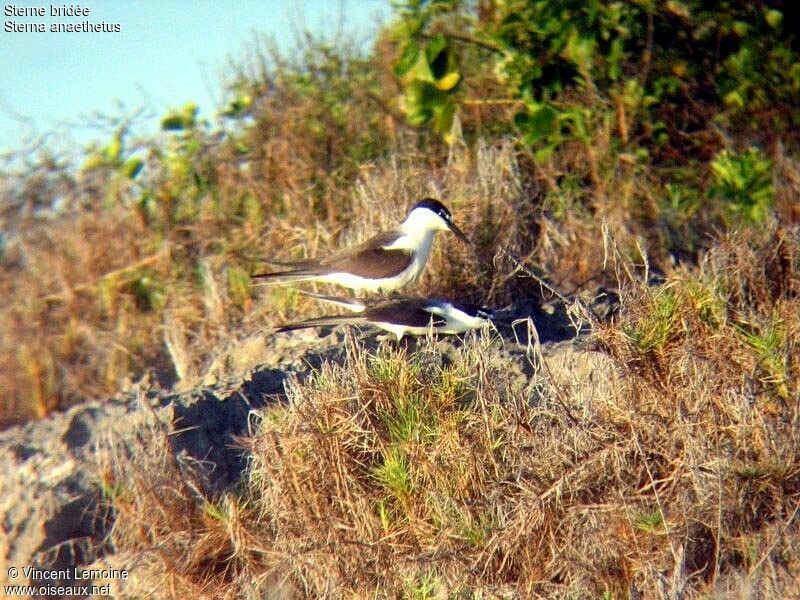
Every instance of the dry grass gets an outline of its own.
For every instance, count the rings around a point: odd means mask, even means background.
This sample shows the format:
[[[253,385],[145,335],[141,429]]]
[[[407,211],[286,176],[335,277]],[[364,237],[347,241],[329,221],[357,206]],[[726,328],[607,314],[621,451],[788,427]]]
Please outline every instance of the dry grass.
[[[100,214],[83,213],[59,222],[26,227],[18,239],[13,251],[19,263],[4,266],[2,280],[4,303],[0,312],[0,327],[3,331],[0,343],[0,385],[5,390],[0,407],[0,421],[43,416],[53,409],[83,398],[100,395],[116,388],[124,375],[143,371],[144,363],[157,363],[159,344],[158,329],[145,326],[150,319],[136,310],[137,297],[131,288],[141,274],[163,271],[169,255],[145,246],[141,241],[144,234],[141,226],[127,222],[121,210]],[[98,252],[110,239],[115,241],[114,252]],[[138,353],[131,352],[132,346],[146,349]]]
[[[98,450],[97,474],[115,518],[112,561],[136,566],[130,597],[251,598],[273,593],[337,597],[565,597],[798,596],[800,461],[798,439],[800,292],[796,157],[778,143],[769,151],[779,228],[709,241],[708,232],[726,224],[721,199],[708,196],[707,166],[626,141],[637,124],[587,89],[587,136],[566,141],[543,163],[514,141],[499,137],[515,107],[467,102],[459,116],[465,136],[450,147],[401,123],[394,103],[399,89],[390,68],[396,48],[384,37],[377,55],[362,59],[319,45],[294,66],[258,51],[252,64],[233,71],[234,88],[254,99],[242,121],[228,121],[216,132],[197,126],[143,149],[146,168],[135,182],[124,178],[112,164],[85,171],[45,159],[2,190],[4,239],[0,251],[0,424],[27,420],[88,397],[109,396],[138,377],[190,387],[202,380],[216,351],[278,322],[311,315],[319,306],[285,288],[258,293],[248,274],[264,268],[258,257],[303,258],[352,244],[398,222],[420,196],[442,198],[476,246],[467,254],[452,236],[441,235],[417,290],[498,306],[539,297],[537,283],[520,275],[498,250],[509,250],[569,294],[602,284],[621,289],[619,318],[594,331],[594,347],[606,356],[590,372],[593,388],[572,383],[573,365],[556,374],[532,348],[533,376],[521,379],[518,366],[494,351],[500,340],[474,337],[456,350],[423,341],[415,352],[389,345],[373,356],[351,340],[345,365],[325,365],[315,377],[289,389],[289,404],[263,411],[258,429],[244,444],[252,462],[241,487],[218,498],[206,492],[204,468],[172,458],[168,427],[153,426],[124,448],[111,442]],[[753,143],[704,130],[706,159],[721,147]],[[465,95],[480,98],[493,84],[492,78],[465,81]],[[654,271],[666,281],[651,287]],[[56,198],[67,208],[51,211]]]
[[[503,304],[533,285],[508,278],[510,266],[493,264],[498,244],[527,256],[534,245],[534,207],[525,202],[512,144],[503,143],[456,153],[447,167],[435,171],[424,157],[407,156],[401,165],[394,161],[375,162],[359,176],[354,189],[342,183],[326,188],[332,207],[319,217],[305,194],[285,189],[280,206],[264,192],[264,180],[252,175],[230,174],[230,162],[220,158],[215,177],[219,179],[217,192],[197,192],[191,220],[161,228],[178,209],[168,180],[151,182],[159,192],[158,205],[167,213],[148,217],[137,208],[121,206],[100,210],[84,210],[52,220],[28,219],[19,224],[20,230],[3,260],[0,279],[6,301],[0,310],[2,356],[0,374],[5,391],[0,408],[0,422],[12,422],[37,417],[85,398],[112,395],[131,380],[152,372],[152,379],[168,386],[177,380],[189,387],[201,377],[213,348],[232,335],[245,335],[286,319],[303,317],[319,309],[285,288],[261,294],[250,284],[249,273],[265,268],[258,256],[289,258],[316,255],[361,240],[404,219],[408,207],[425,194],[440,196],[452,208],[457,220],[476,240],[476,252],[469,253],[451,236],[441,235],[418,291],[464,297],[479,302]]]
[[[212,502],[206,497],[207,475],[202,464],[185,457],[175,458],[170,447],[169,432],[163,425],[153,424],[141,428],[136,438],[123,445],[117,440],[109,440],[98,448],[96,470],[100,488],[109,506],[113,508],[115,526],[110,541],[119,551],[102,559],[117,568],[134,571],[138,574],[128,582],[116,581],[111,583],[124,586],[114,592],[123,597],[149,598],[158,597],[243,598],[238,592],[244,587],[257,588],[256,581],[268,575],[268,567],[259,558],[260,540],[253,535],[259,527],[252,511],[232,493]],[[242,566],[259,565],[257,577],[250,579]]]
[[[106,478],[130,491],[112,499],[118,513],[113,538],[118,552],[155,566],[166,549],[171,558],[164,575],[173,583],[163,597],[181,597],[201,589],[210,597],[245,597],[271,589],[279,575],[295,595],[314,597],[708,597],[791,597],[799,592],[800,477],[797,344],[800,340],[800,243],[796,232],[780,231],[722,241],[698,270],[679,273],[657,289],[628,285],[618,322],[596,332],[595,341],[613,361],[595,363],[592,388],[576,389],[574,365],[556,374],[533,349],[534,375],[520,379],[492,336],[472,337],[456,349],[423,340],[415,350],[386,345],[373,356],[351,339],[345,365],[326,364],[310,381],[289,386],[289,403],[264,410],[254,434],[244,444],[251,456],[245,487],[213,504],[218,518],[208,518],[208,500],[186,489],[186,474],[166,459],[166,449],[153,444],[104,460]]]

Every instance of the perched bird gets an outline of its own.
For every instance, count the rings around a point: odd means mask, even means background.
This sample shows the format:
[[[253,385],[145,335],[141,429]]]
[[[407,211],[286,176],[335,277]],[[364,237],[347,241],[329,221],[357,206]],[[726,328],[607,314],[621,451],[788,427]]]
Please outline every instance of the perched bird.
[[[360,325],[365,324],[373,325],[394,334],[399,341],[406,335],[424,336],[430,331],[447,334],[457,334],[488,325],[493,317],[493,311],[475,306],[436,298],[404,298],[382,301],[372,304],[367,304],[361,301],[306,293],[308,295],[324,301],[342,306],[357,314],[330,315],[281,326],[275,331],[283,332],[312,327],[346,324]]]
[[[425,198],[414,205],[405,220],[394,229],[380,233],[356,247],[343,250],[322,258],[288,263],[276,261],[264,261],[272,264],[292,268],[281,272],[255,274],[254,278],[263,280],[264,284],[282,284],[307,281],[335,284],[356,290],[371,292],[383,291],[390,292],[418,279],[427,261],[436,231],[449,230],[463,241],[469,244],[469,240],[454,223],[450,211],[437,199]]]

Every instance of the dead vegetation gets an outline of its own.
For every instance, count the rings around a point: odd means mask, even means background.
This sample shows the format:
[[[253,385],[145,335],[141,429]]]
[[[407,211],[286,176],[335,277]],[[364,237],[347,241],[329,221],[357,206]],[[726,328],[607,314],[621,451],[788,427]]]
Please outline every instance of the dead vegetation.
[[[213,501],[199,494],[185,471],[165,458],[168,450],[152,441],[126,452],[100,452],[104,486],[123,489],[110,499],[118,514],[112,538],[118,553],[150,568],[135,573],[146,582],[157,571],[169,584],[153,596],[183,597],[190,591],[212,597],[254,597],[281,584],[288,595],[315,597],[649,597],[789,597],[798,594],[800,481],[797,344],[800,340],[800,242],[795,231],[781,230],[722,240],[699,269],[678,272],[657,288],[628,282],[618,321],[593,333],[595,346],[612,360],[594,363],[589,387],[575,386],[576,367],[566,363],[558,373],[532,349],[533,377],[519,379],[495,350],[501,342],[493,334],[472,338],[451,351],[434,342],[421,342],[416,351],[385,345],[373,356],[350,338],[346,365],[327,364],[307,383],[290,385],[288,403],[263,410],[250,438],[242,441],[252,459],[241,488]]]

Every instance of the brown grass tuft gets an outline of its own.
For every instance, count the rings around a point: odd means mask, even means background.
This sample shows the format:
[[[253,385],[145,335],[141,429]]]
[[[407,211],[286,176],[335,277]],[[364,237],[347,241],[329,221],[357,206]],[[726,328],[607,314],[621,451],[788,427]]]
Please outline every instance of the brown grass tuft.
[[[251,506],[233,491],[212,500],[204,490],[208,489],[207,472],[204,465],[182,455],[176,459],[169,441],[170,433],[162,424],[140,427],[135,438],[123,445],[116,438],[100,445],[96,453],[95,470],[105,501],[113,508],[114,524],[109,541],[117,551],[104,559],[107,563],[131,572],[131,580],[112,582],[123,587],[117,592],[125,597],[152,598],[243,598],[239,591],[246,587],[251,595],[264,586],[274,589],[280,586],[279,576],[272,573],[263,555],[270,556],[273,552],[262,545],[267,537]]]

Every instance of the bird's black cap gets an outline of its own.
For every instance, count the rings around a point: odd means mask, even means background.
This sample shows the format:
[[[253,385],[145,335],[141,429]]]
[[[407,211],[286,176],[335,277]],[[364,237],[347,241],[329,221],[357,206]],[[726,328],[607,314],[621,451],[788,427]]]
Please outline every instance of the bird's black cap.
[[[412,208],[412,210],[419,208],[424,208],[428,209],[444,218],[448,221],[452,220],[451,214],[447,207],[438,200],[433,198],[428,197],[417,202]]]
[[[421,200],[412,207],[412,211],[418,208],[425,208],[437,214],[448,226],[451,231],[460,239],[467,244],[471,243],[469,239],[455,224],[453,220],[452,215],[446,206],[436,199],[427,197]]]

